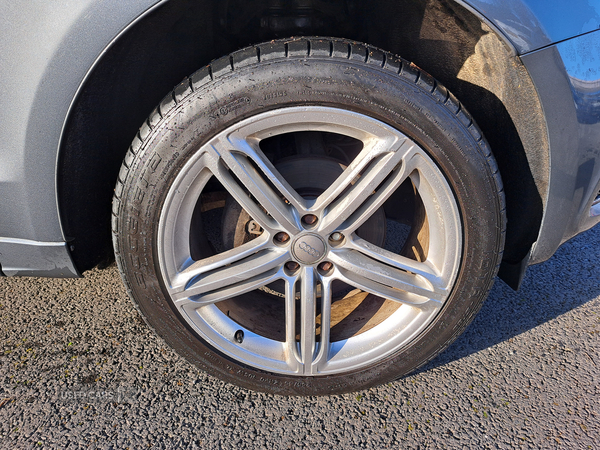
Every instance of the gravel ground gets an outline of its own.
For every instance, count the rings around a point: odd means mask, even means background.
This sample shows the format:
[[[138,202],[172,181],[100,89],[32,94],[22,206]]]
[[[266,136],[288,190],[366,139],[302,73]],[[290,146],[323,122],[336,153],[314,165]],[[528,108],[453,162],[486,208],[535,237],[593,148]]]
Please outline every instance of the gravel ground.
[[[457,448],[553,448],[600,449],[600,378],[597,371],[600,363],[600,226],[565,244],[550,261],[530,268],[521,292],[516,293],[498,280],[477,319],[449,349],[417,373],[396,382],[354,394],[327,397],[287,398],[251,392],[222,382],[191,367],[148,330],[131,305],[115,268],[87,273],[85,279],[68,280],[0,278],[0,448],[270,448]]]

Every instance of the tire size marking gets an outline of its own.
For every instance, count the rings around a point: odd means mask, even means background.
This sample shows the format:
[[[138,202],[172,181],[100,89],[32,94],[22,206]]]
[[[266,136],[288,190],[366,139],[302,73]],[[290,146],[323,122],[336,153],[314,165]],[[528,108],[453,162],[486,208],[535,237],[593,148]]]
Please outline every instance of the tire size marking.
[[[357,97],[352,95],[335,92],[323,91],[303,90],[305,91],[298,91],[297,95],[302,97],[317,96],[333,96],[346,99],[351,101],[357,104],[373,106],[390,114],[399,119],[404,120],[404,117],[396,111],[395,111],[380,104]]]
[[[284,97],[288,96],[287,91],[274,91],[276,92],[272,92],[264,94],[264,100],[268,100],[278,98]]]

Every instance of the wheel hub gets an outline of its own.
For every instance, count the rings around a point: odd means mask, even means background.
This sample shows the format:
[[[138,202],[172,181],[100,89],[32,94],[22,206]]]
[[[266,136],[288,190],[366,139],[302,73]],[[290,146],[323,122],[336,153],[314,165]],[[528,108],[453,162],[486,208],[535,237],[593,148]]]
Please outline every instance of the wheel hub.
[[[309,265],[315,264],[323,258],[327,250],[327,246],[324,240],[319,235],[310,233],[302,235],[295,240],[292,246],[292,253],[298,262]]]

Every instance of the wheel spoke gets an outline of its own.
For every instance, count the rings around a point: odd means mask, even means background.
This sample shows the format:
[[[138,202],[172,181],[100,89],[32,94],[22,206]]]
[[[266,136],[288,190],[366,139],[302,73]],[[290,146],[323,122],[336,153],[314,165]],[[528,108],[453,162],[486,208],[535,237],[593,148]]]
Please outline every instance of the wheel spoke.
[[[349,249],[341,249],[330,253],[330,260],[334,263],[348,283],[379,296],[403,303],[414,305],[420,305],[431,301],[441,304],[447,295],[445,287],[440,283],[435,281],[434,276],[424,277],[411,271],[411,264],[405,265],[392,260],[393,265],[389,265],[365,255],[357,250]]]
[[[312,364],[312,373],[318,373],[326,365],[329,358],[330,342],[330,330],[331,312],[332,290],[331,283],[332,279],[329,277],[323,277],[321,284],[321,312],[320,335],[320,341],[317,348],[317,354]]]
[[[172,288],[178,290],[182,287],[186,286],[193,278],[204,273],[219,269],[242,260],[256,253],[269,247],[269,239],[267,235],[262,235],[257,238],[237,247],[215,255],[197,261],[190,259],[179,270],[172,278]]]
[[[278,172],[272,164],[259,149],[255,148],[245,139],[230,139],[220,138],[211,143],[212,156],[218,161],[215,175],[224,186],[247,211],[251,216],[267,229],[275,229],[270,217],[278,224],[279,228],[293,234],[300,231],[299,220],[306,210],[306,206],[304,201]],[[258,203],[254,202],[247,194],[246,191],[254,197]]]
[[[317,275],[312,268],[308,267],[302,270],[300,276],[286,279],[286,346],[287,362],[291,369],[300,374],[316,374],[326,365],[329,355],[330,341],[331,294],[331,279],[326,279],[322,281],[321,307],[320,340],[316,342],[316,304],[317,300],[316,293]],[[300,343],[296,339],[296,286],[299,282],[301,286],[301,292]]]
[[[286,278],[285,293],[285,316],[286,342],[285,340],[286,357],[287,363],[294,372],[302,372],[302,365],[296,338],[296,288],[298,277]]]
[[[346,245],[347,248],[354,249],[359,252],[386,265],[417,276],[421,277],[426,280],[433,289],[441,295],[445,295],[449,287],[448,282],[444,280],[439,270],[435,267],[431,261],[420,262],[398,254],[388,251],[352,234]]]
[[[212,303],[247,292],[269,283],[277,278],[281,267],[289,257],[287,251],[282,249],[269,249],[264,242],[257,245],[252,241],[244,245],[212,257],[191,264],[174,278],[176,283],[169,290],[176,303],[190,301],[208,303]]]
[[[391,147],[393,142],[399,141],[394,137],[390,137],[386,139],[379,139],[373,138],[369,141],[363,143],[364,147],[358,155],[353,160],[335,182],[317,198],[315,203],[312,208],[314,210],[321,210],[325,208],[338,198],[342,192],[352,186],[365,168],[375,159],[384,156],[390,152],[389,147]]]
[[[418,147],[410,140],[400,140],[390,149],[386,152],[375,153],[375,157],[365,163],[367,156],[363,157],[354,168],[352,163],[334,184],[340,193],[327,207],[327,212],[318,230],[325,235],[331,233],[340,227],[351,216],[356,215],[348,226],[355,229],[367,220],[404,180],[410,172],[412,157],[418,153]]]
[[[316,343],[316,274],[314,268],[306,266],[302,268],[300,276],[301,292],[300,342],[300,358],[303,369],[303,373],[307,375],[312,374],[313,366],[313,358],[315,353]]]
[[[264,211],[251,197],[231,174],[225,165],[217,159],[211,167],[211,171],[229,193],[242,207],[246,212],[266,230],[271,234],[275,234],[279,229],[278,222]]]
[[[366,199],[363,204],[352,213],[337,229],[347,235],[354,232],[372,216],[410,175],[418,166],[418,152],[414,151],[410,156],[405,157],[401,165],[396,166],[384,182],[379,187],[376,192]],[[330,232],[334,230],[330,229],[326,230]]]

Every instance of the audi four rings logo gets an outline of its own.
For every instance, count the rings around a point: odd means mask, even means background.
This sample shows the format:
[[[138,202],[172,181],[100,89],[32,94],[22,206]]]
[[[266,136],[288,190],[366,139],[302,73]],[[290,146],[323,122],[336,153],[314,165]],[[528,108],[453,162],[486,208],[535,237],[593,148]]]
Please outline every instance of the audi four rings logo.
[[[306,243],[307,242],[301,241],[298,247],[310,255],[314,257],[320,257],[321,253]]]

